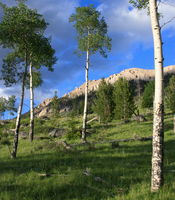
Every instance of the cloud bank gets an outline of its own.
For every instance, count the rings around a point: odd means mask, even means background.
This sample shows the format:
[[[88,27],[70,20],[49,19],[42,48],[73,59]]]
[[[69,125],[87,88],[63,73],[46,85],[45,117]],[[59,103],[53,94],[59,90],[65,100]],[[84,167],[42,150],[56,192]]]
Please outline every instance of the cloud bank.
[[[39,13],[41,13],[49,24],[50,24],[47,30],[47,36],[51,36],[53,48],[56,50],[56,56],[58,57],[58,61],[56,65],[53,73],[49,72],[44,68],[42,71],[44,82],[43,86],[37,89],[36,90],[36,96],[38,101],[41,101],[46,98],[53,96],[55,90],[59,90],[61,96],[65,93],[78,86],[84,82],[84,72],[85,58],[76,56],[74,53],[77,47],[76,34],[72,24],[69,23],[68,19],[71,14],[75,12],[75,7],[81,6],[83,0],[82,1],[78,0],[44,0],[40,1],[32,0],[28,0],[27,4],[31,8],[37,9]],[[108,34],[112,39],[112,50],[107,59],[102,58],[99,54],[92,56],[91,61],[92,61],[90,74],[90,78],[100,78],[121,70],[123,66],[128,65],[133,58],[133,54],[132,52],[135,45],[140,44],[145,48],[152,48],[152,36],[149,16],[147,15],[147,11],[141,11],[131,8],[127,0],[120,0],[116,1],[112,0],[101,0],[99,4],[96,0],[97,8],[105,18],[108,25]],[[160,4],[160,11],[164,17],[160,19],[162,25],[173,17],[174,17],[174,9],[171,5]],[[20,88],[18,85],[8,89],[4,87],[2,81],[0,83],[0,96],[7,96],[13,94],[19,96],[20,92]],[[164,28],[164,30],[175,30],[175,23],[169,23]],[[8,51],[0,49],[0,67],[1,69],[2,59]],[[8,5],[12,5],[15,1],[8,1]],[[173,35],[169,35],[171,38]]]

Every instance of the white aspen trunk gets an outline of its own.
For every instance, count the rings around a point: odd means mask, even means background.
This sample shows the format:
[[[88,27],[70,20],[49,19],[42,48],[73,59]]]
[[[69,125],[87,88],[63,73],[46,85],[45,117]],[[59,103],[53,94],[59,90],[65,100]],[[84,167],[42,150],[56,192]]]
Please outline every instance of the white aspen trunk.
[[[152,29],[153,34],[154,46],[154,50],[155,72],[155,91],[154,108],[154,112],[153,131],[152,152],[152,168],[151,187],[151,191],[154,192],[158,191],[163,184],[163,154],[164,132],[164,113],[163,92],[163,61],[162,42],[161,33],[158,16],[157,7],[157,0],[149,0],[150,13]]]
[[[138,80],[137,84],[138,90],[138,98],[139,96],[138,103],[140,107],[141,104],[141,87],[140,78],[138,74]]]
[[[25,83],[27,71],[27,60],[26,62],[25,69],[22,82],[22,88],[21,93],[20,104],[18,110],[16,121],[15,135],[14,136],[13,149],[11,155],[12,158],[16,158],[18,146],[19,132],[21,119],[21,115],[23,107],[24,98],[25,88]]]
[[[86,61],[85,76],[85,96],[84,107],[83,120],[82,135],[82,139],[85,143],[86,141],[86,130],[87,116],[87,112],[88,104],[87,106],[88,102],[88,86],[89,82],[88,78],[89,68],[89,50],[87,50]]]
[[[34,99],[33,84],[33,80],[32,67],[32,63],[31,61],[29,68],[30,84],[30,127],[29,134],[29,138],[31,142],[33,141],[34,131]]]
[[[173,128],[175,134],[175,115],[174,113],[173,122]]]

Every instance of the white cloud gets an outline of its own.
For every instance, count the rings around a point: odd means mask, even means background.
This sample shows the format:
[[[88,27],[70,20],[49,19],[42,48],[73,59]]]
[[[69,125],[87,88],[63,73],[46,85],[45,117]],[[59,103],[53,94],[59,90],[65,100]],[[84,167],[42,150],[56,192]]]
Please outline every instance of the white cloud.
[[[160,25],[164,25],[166,22],[167,24],[163,27],[163,30],[170,29],[170,28],[175,29],[175,19],[172,18],[175,18],[175,3],[173,7],[170,2],[170,4],[167,3],[167,4],[162,3],[159,5],[159,9],[162,16],[161,19],[160,23],[162,24]],[[175,34],[173,31],[172,33],[175,35]],[[169,20],[174,19],[171,21]],[[167,23],[168,21],[169,23]]]
[[[122,49],[127,50],[130,46],[131,45],[136,42],[141,42],[145,44],[149,43],[151,40],[151,35],[150,20],[148,16],[147,17],[147,12],[148,11],[144,10],[129,9],[130,4],[129,4],[127,0],[124,0],[119,3],[118,1],[110,1],[105,2],[105,1],[100,5],[98,9],[100,10],[105,17],[109,27],[109,31],[113,36],[114,43],[118,49],[119,46],[116,44],[119,43],[121,48]]]
[[[14,87],[5,87],[2,81],[0,81],[0,98],[2,96],[6,98],[7,97],[13,95],[14,95],[19,98],[20,96],[20,90],[21,92],[20,88],[21,89],[19,85],[15,85]]]
[[[41,0],[43,1],[35,0],[28,0],[27,3],[31,7],[37,9],[39,13],[43,14],[46,20],[50,24],[46,34],[52,37],[52,42],[59,60],[53,73],[48,73],[47,70],[43,70],[44,83],[42,87],[37,89],[35,93],[38,101],[40,101],[46,98],[53,96],[55,89],[51,88],[58,88],[58,85],[62,84],[65,92],[65,87],[69,84],[68,88],[70,88],[70,83],[72,83],[72,88],[75,84],[75,80],[79,80],[78,75],[83,74],[84,59],[80,58],[73,54],[77,43],[75,39],[76,35],[75,30],[68,20],[69,16],[75,11],[75,7],[79,6],[79,0]],[[112,37],[112,51],[109,56],[108,60],[101,59],[98,54],[92,58],[93,62],[92,68],[93,74],[97,74],[98,70],[100,69],[104,70],[104,74],[115,66],[124,65],[133,58],[132,49],[132,45],[133,45],[139,42],[146,48],[152,46],[152,36],[149,16],[147,15],[147,11],[139,11],[135,9],[129,9],[129,5],[128,0],[100,0],[101,3],[98,8],[101,12],[105,19],[109,27],[109,36]],[[165,16],[161,20],[161,24],[165,23],[174,16],[174,9],[172,6],[161,4],[160,7],[160,11]],[[20,86],[16,86],[12,88],[4,88],[1,81],[0,83],[0,96],[14,94],[18,96],[20,95]],[[175,28],[175,23],[171,23],[164,27],[164,30]],[[6,53],[0,49],[0,57],[2,58]],[[9,1],[10,3],[15,1]]]

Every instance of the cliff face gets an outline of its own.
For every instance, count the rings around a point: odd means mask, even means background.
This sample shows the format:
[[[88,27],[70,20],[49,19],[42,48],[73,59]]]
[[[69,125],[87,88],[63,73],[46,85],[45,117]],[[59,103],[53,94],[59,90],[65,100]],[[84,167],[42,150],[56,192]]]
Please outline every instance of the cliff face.
[[[127,69],[117,74],[112,75],[105,79],[108,82],[112,84],[116,82],[119,78],[124,78],[128,80],[130,80],[139,81],[137,80],[146,81],[153,80],[155,75],[155,71],[153,70],[149,70],[138,68],[130,68],[132,69]],[[36,117],[42,117],[51,114],[50,104],[52,100],[53,99],[47,99],[41,103],[37,108],[35,108]],[[63,98],[68,99],[74,98],[83,94],[84,94],[85,86],[85,82],[84,84],[70,92],[70,93],[64,95]],[[98,80],[90,80],[89,83],[89,92],[96,91],[98,88],[101,80],[100,79]],[[169,74],[175,74],[175,65],[173,65],[164,68],[164,72],[165,76]],[[69,107],[68,103],[66,99],[61,105],[61,112],[68,111],[70,110],[70,105]]]
[[[108,82],[112,84],[116,82],[119,78],[124,78],[128,80],[136,80],[134,81],[141,80],[146,81],[153,80],[155,75],[155,71],[153,70],[149,70],[138,68],[130,68],[132,69],[127,69],[117,74],[112,75],[105,79]],[[83,94],[84,94],[85,86],[85,82],[84,84],[67,94],[63,96],[66,96],[64,97],[74,98]],[[96,91],[98,88],[101,80],[93,80],[89,81],[89,91]],[[171,66],[165,67],[164,70],[165,75],[170,74],[175,74],[175,65],[173,65]]]

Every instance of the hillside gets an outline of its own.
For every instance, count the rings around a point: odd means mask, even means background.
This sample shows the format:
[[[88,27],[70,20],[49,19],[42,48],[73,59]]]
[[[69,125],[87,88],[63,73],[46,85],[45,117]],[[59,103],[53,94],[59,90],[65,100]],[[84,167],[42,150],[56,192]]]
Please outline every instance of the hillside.
[[[152,145],[151,141],[152,137],[153,118],[151,109],[142,109],[141,113],[146,117],[147,121],[138,122],[133,117],[128,123],[115,119],[108,123],[99,123],[99,121],[92,121],[89,128],[89,132],[87,137],[88,143],[86,144],[82,143],[80,137],[80,129],[82,125],[82,116],[72,116],[66,113],[57,117],[46,115],[51,112],[50,105],[52,99],[47,99],[37,108],[41,118],[35,118],[35,135],[32,143],[28,140],[29,124],[29,120],[28,116],[22,117],[19,138],[18,159],[12,160],[9,153],[12,149],[13,141],[13,131],[15,127],[15,120],[7,121],[0,128],[1,141],[0,148],[1,152],[0,157],[0,168],[1,172],[0,176],[1,186],[0,199],[8,200],[19,199],[34,200],[32,199],[45,200],[63,200],[108,200],[138,200],[142,199],[147,200],[173,200],[175,187],[173,177],[174,170],[175,166],[174,157],[175,134],[173,132],[173,115],[165,108],[164,131],[165,129],[165,161],[164,165],[165,185],[160,191],[154,194],[150,192],[151,166]],[[146,69],[145,74],[139,75],[144,82],[154,78],[154,71],[150,70],[149,77]],[[69,109],[70,100],[74,98],[67,97],[62,97],[62,108]],[[165,68],[166,74],[170,74],[174,73],[174,66]],[[129,80],[136,80],[136,76],[133,72]],[[87,119],[92,119],[96,115],[90,114]],[[149,140],[143,140],[143,138],[149,138]],[[129,74],[134,71],[127,71]],[[125,75],[128,73],[121,72]],[[53,135],[57,132],[57,136]],[[138,68],[135,72],[140,70]]]
[[[150,70],[138,68],[129,68],[131,69],[127,69],[117,74],[114,74],[105,79],[108,82],[112,84],[116,82],[119,78],[124,78],[128,80],[130,80],[139,81],[137,80],[146,81],[153,80],[155,75],[155,74],[154,70]],[[69,93],[63,96],[67,97],[72,98],[73,98],[80,95],[84,94],[85,86],[85,84],[82,85]],[[93,80],[89,81],[89,92],[94,91],[96,91],[98,88],[100,83],[100,79],[98,80]],[[164,73],[165,75],[170,74],[175,74],[175,65],[172,65],[164,68]]]
[[[116,82],[119,78],[125,78],[128,80],[132,80],[136,82],[136,84],[137,84],[142,81],[148,81],[153,80],[155,75],[154,70],[149,70],[138,68],[129,68],[131,69],[127,69],[117,74],[114,74],[105,79],[108,82],[112,84]],[[71,109],[70,103],[70,99],[72,99],[84,94],[85,86],[85,84],[84,84],[79,87],[75,89],[69,93],[64,95],[62,99],[61,97],[61,105],[60,103],[61,108],[61,112],[68,111]],[[50,114],[51,113],[50,104],[52,100],[51,98],[43,101],[35,110],[36,116],[38,117],[42,117]],[[89,83],[89,92],[93,92],[97,90],[99,86],[101,80],[100,79],[98,80],[90,80]],[[172,65],[164,68],[164,72],[165,76],[169,75],[170,74],[175,74],[175,65]]]
[[[92,122],[91,126],[93,133],[87,137],[88,141],[98,143],[90,145],[74,146],[73,144],[81,144],[80,138],[68,140],[67,133],[70,137],[70,120],[73,118],[65,117],[42,119],[36,119],[35,124],[35,139],[32,144],[28,139],[28,136],[24,138],[20,137],[19,142],[18,157],[14,160],[11,159],[6,145],[0,145],[0,183],[0,199],[5,200],[92,200],[138,200],[142,199],[147,200],[173,200],[175,188],[174,179],[174,175],[175,164],[174,160],[175,148],[175,135],[173,132],[172,116],[166,112],[165,117],[165,185],[157,194],[150,193],[151,159],[151,151],[152,153],[151,141],[142,141],[120,142],[116,145],[107,142],[113,140],[117,140],[130,138],[147,137],[152,136],[152,116],[148,114],[144,116],[149,120],[146,122],[140,122],[132,121],[126,124],[115,120],[107,124],[100,124],[96,121]],[[49,137],[49,132],[56,128],[60,128],[66,130],[67,134],[59,138],[53,138]],[[21,132],[29,132],[29,119],[22,119]],[[16,124],[11,122],[0,128],[0,134],[5,129],[14,128]],[[73,146],[73,149],[65,149],[59,142],[65,140],[69,144]],[[81,118],[76,117],[73,120],[77,128],[81,126]],[[9,141],[13,142],[12,134]],[[12,142],[9,148],[12,149]]]

